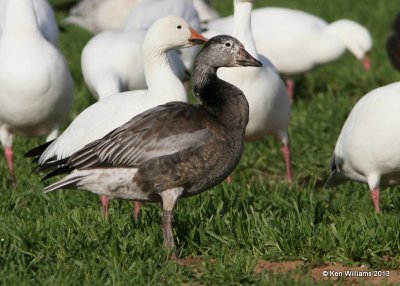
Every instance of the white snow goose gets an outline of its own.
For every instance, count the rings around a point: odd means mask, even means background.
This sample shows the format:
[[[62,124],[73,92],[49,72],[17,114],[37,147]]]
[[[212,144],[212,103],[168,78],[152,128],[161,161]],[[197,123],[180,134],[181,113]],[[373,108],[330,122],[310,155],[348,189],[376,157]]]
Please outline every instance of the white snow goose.
[[[148,30],[152,23],[161,17],[169,15],[175,15],[184,18],[194,29],[199,30],[201,29],[201,25],[199,17],[194,6],[193,5],[191,0],[144,0],[133,8],[130,13],[126,25],[125,30]],[[198,47],[193,49],[184,49],[180,50],[182,61],[189,72],[192,68],[194,59],[199,51]]]
[[[100,33],[95,36],[87,43],[82,52],[81,61],[82,72],[85,82],[93,95],[97,98],[102,99],[110,95],[126,91],[146,89],[147,85],[144,70],[144,60],[142,47],[146,31],[138,30],[130,30],[128,31],[107,31]],[[168,60],[175,75],[183,82],[188,81],[188,74],[179,54],[175,49],[167,52]]]
[[[220,17],[219,13],[208,3],[210,1],[200,0],[193,0],[193,5],[195,8],[198,14],[199,18],[203,26],[206,27],[206,23],[212,20]]]
[[[13,0],[7,2],[2,34],[0,38],[0,139],[4,148],[10,171],[14,178],[14,171],[12,143],[14,133],[20,135],[30,137],[48,135],[48,140],[54,139],[58,133],[58,129],[67,117],[72,104],[72,79],[62,54],[42,36],[37,23],[31,0]]]
[[[329,24],[324,20],[316,16],[303,11],[284,8],[271,7],[255,9],[252,14],[252,32],[258,52],[270,59],[280,73],[289,78],[310,71],[316,66],[336,60],[348,49],[358,60],[362,60],[366,69],[370,69],[370,60],[368,54],[372,47],[372,39],[370,34],[367,29],[355,21],[344,19],[338,20]],[[208,29],[211,34],[205,33],[205,35],[213,35],[217,32],[222,33],[230,33],[232,29],[234,21],[233,16],[213,20],[208,23]],[[288,82],[289,96],[293,96],[294,82],[290,79]]]
[[[68,24],[75,24],[92,33],[97,33],[108,30],[120,30],[124,29],[131,8],[143,0],[80,0],[78,4],[71,8],[68,17],[63,20],[63,23]]]
[[[238,164],[242,154],[245,129],[248,119],[249,111],[246,98],[241,90],[217,77],[216,72],[219,67],[252,66],[262,65],[249,54],[238,40],[229,36],[218,36],[209,40],[198,56],[194,64],[193,81],[195,95],[201,100],[201,106],[182,102],[171,102],[148,110],[136,116],[120,127],[62,160],[55,162],[57,168],[53,174],[68,173],[63,179],[45,188],[45,193],[62,188],[80,189],[115,198],[161,203],[163,211],[162,226],[165,246],[172,251],[175,246],[172,229],[172,211],[178,198],[191,196],[207,190],[223,181]]]
[[[327,182],[327,186],[336,186],[348,180],[352,180],[368,184],[376,212],[380,212],[379,197],[381,186],[388,186],[400,184],[400,137],[396,125],[400,120],[400,83],[399,82],[375,89],[367,94],[357,102],[344,124],[336,144],[331,164],[331,173]]]
[[[207,39],[200,35],[181,18],[173,16],[168,16],[160,19],[154,23],[147,33],[143,45],[144,69],[148,89],[124,92],[107,97],[90,106],[77,116],[67,129],[52,143],[43,145],[25,154],[29,156],[38,156],[38,166],[40,170],[46,170],[57,167],[58,161],[67,158],[88,144],[104,136],[111,131],[125,123],[134,116],[146,110],[161,104],[172,101],[187,101],[187,95],[181,82],[172,71],[167,58],[167,51],[174,48],[189,47],[198,44],[203,44]],[[104,196],[102,200],[104,217],[108,218],[108,199]],[[135,212],[136,218],[139,209],[137,205]]]
[[[97,33],[108,30],[122,30],[126,27],[130,11],[139,4],[150,1],[148,0],[80,0],[78,4],[71,8],[69,16],[62,22],[68,24],[75,24],[93,33]],[[194,0],[193,4],[198,12],[201,21],[206,21],[219,16],[204,0]],[[159,13],[154,9],[150,14],[144,15],[151,18],[154,13]],[[183,0],[189,4],[193,1],[190,0]],[[175,5],[172,0],[169,5]],[[166,0],[158,1],[156,2],[166,2]],[[183,1],[174,1],[178,3]]]
[[[40,30],[45,38],[54,45],[57,46],[58,42],[59,32],[58,25],[55,18],[54,11],[46,0],[32,0],[35,13],[36,16],[36,20]],[[5,19],[7,2],[11,1],[13,0],[0,0],[0,35],[3,28],[4,23]]]
[[[291,107],[286,88],[275,68],[268,59],[257,54],[257,52],[251,32],[251,11],[254,0],[234,0],[234,29],[232,35],[241,41],[252,56],[257,59],[261,58],[263,67],[239,68],[232,69],[228,68],[222,68],[217,71],[220,78],[233,84],[242,90],[246,97],[249,104],[250,113],[249,118],[249,122],[246,129],[246,141],[259,140],[268,135],[272,135],[279,139],[282,143],[282,152],[284,156],[286,165],[286,173],[288,182],[292,182],[292,173],[288,129]]]
[[[94,96],[101,98],[120,92],[147,88],[143,65],[142,44],[146,32],[155,21],[164,16],[171,15],[182,17],[197,31],[200,27],[200,23],[197,14],[192,5],[183,0],[147,0],[135,6],[132,10],[126,29],[122,31],[106,31],[98,34],[91,39],[84,48],[82,52],[81,63],[83,75],[86,83]],[[168,51],[168,58],[174,72],[180,80],[184,82],[188,81],[188,73],[181,59],[177,50]],[[193,49],[183,49],[182,52],[189,51]]]

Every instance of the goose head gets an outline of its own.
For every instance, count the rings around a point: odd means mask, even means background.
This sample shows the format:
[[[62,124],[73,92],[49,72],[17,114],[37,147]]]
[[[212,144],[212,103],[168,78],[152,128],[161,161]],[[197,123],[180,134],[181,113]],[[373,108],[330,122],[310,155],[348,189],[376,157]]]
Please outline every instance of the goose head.
[[[201,35],[193,28],[183,19],[179,17],[173,16],[167,16],[159,19],[150,27],[145,37],[144,41],[144,45],[157,46],[158,49],[166,51],[177,48],[184,48],[189,47],[200,44],[204,44],[208,39]]]
[[[260,67],[262,64],[245,50],[244,45],[234,37],[226,35],[217,35],[208,41],[198,55],[195,60],[193,68],[193,79],[192,79],[195,97],[201,98],[201,93],[205,90],[209,91],[209,85],[216,82],[214,81],[218,78],[217,73],[217,69],[221,67],[243,67],[247,66],[256,67]],[[224,82],[232,87],[232,85],[219,79],[217,82]]]
[[[201,59],[202,65],[206,65],[215,69],[222,67],[241,67],[248,66],[259,67],[263,65],[246,51],[244,45],[240,41],[235,38],[231,36],[225,35],[219,35],[214,37],[209,40],[201,51],[197,59]]]
[[[329,25],[329,30],[335,34],[343,43],[346,47],[358,60],[363,61],[364,67],[367,71],[371,68],[370,59],[368,54],[372,47],[372,40],[371,36],[369,32],[365,27],[354,21],[345,19],[344,19],[333,22],[333,23]]]

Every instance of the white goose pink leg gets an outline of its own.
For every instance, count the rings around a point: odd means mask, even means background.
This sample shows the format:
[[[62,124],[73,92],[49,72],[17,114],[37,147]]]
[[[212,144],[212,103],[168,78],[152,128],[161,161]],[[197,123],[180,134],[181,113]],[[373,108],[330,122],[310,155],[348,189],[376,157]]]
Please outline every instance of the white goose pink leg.
[[[286,83],[287,88],[290,101],[293,102],[294,96],[295,84],[294,80],[290,79],[288,79],[287,78]]]
[[[106,196],[101,196],[101,202],[103,207],[102,212],[103,210],[103,216],[106,221],[109,217],[109,203],[110,199]],[[134,208],[134,216],[136,223],[139,220],[141,212],[141,202],[137,201],[135,201],[133,202]]]
[[[101,201],[103,208],[103,215],[104,219],[106,219],[107,220],[109,216],[109,201],[110,199],[106,196],[102,195],[101,197]]]
[[[371,197],[373,201],[374,206],[376,213],[380,213],[380,204],[379,200],[380,194],[380,190],[378,186],[371,191]]]
[[[14,156],[12,147],[13,137],[13,136],[10,130],[4,125],[0,126],[0,141],[4,148],[4,151],[11,177],[12,177],[13,184],[15,187],[16,183],[16,179],[14,169]]]
[[[13,153],[12,147],[6,147],[5,150],[5,156],[7,160],[8,166],[9,169],[11,174],[13,175],[14,171]]]
[[[5,156],[7,160],[8,166],[13,182],[14,186],[16,183],[16,179],[14,171],[14,163],[13,156],[14,158],[13,151],[12,147],[6,147],[5,150]]]
[[[291,156],[290,145],[288,144],[283,144],[281,151],[284,157],[286,168],[287,180],[290,184],[292,181],[293,177],[292,173]]]
[[[134,218],[136,222],[138,222],[140,218],[141,214],[141,202],[139,201],[135,201],[133,202],[134,210]]]

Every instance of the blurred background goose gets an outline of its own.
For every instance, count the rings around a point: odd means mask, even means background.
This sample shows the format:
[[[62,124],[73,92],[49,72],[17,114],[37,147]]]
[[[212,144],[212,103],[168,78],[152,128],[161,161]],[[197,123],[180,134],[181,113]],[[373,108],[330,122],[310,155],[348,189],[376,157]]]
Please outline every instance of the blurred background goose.
[[[245,95],[249,104],[250,113],[249,118],[249,122],[246,129],[246,141],[250,141],[259,140],[268,135],[272,135],[279,139],[282,143],[282,152],[284,156],[286,167],[286,174],[288,182],[292,182],[292,174],[291,159],[288,130],[289,119],[290,119],[291,106],[286,88],[274,66],[267,58],[258,55],[251,31],[251,13],[254,0],[234,0],[234,20],[233,35],[243,43],[246,49],[256,59],[261,59],[263,67],[229,68],[220,68],[218,71],[218,76],[241,89]]]
[[[116,93],[130,90],[145,89],[147,86],[143,68],[143,62],[142,47],[144,36],[151,25],[158,19],[167,15],[173,15],[184,18],[195,30],[200,30],[200,23],[197,14],[192,5],[183,0],[148,0],[136,5],[131,12],[126,29],[122,31],[108,31],[100,33],[93,37],[83,49],[81,61],[82,70],[85,81],[94,96],[101,98]],[[189,75],[177,50],[168,51],[168,58],[174,72],[181,81],[185,82],[189,80]],[[188,68],[191,69],[192,61],[197,50],[187,53],[184,51],[193,49],[182,49],[181,53],[187,60]]]
[[[75,24],[93,33],[97,33],[109,30],[122,30],[126,27],[130,12],[134,8],[138,5],[149,1],[154,3],[157,5],[163,5],[164,0],[93,0],[81,0],[78,4],[71,8],[70,12],[68,17],[64,19],[63,23],[68,24]],[[183,0],[189,4],[193,4],[199,15],[200,19],[204,23],[219,16],[216,10],[211,7],[205,0]],[[141,18],[152,17],[158,14],[158,10],[154,7],[150,14],[141,15]],[[170,2],[169,6],[174,1]]]
[[[71,8],[69,16],[63,20],[63,24],[72,24],[77,25],[90,32],[95,33],[110,30],[121,30],[125,27],[127,18],[132,7],[144,0],[81,0],[78,4]]]
[[[153,22],[161,17],[169,15],[175,15],[183,18],[195,29],[199,31],[201,30],[201,23],[197,12],[191,0],[145,0],[137,5],[131,10],[126,26],[125,30],[142,30],[147,31]],[[194,59],[199,50],[196,46],[194,49],[181,49],[180,51],[182,60],[188,72],[191,71]]]
[[[398,82],[371,91],[358,101],[352,110],[344,124],[336,144],[331,164],[331,173],[327,181],[327,186],[336,186],[348,180],[352,180],[368,184],[376,213],[380,211],[379,197],[380,193],[380,186],[396,185],[400,184],[400,137],[397,131],[397,124],[400,120],[400,83]]]
[[[238,164],[243,152],[243,144],[246,125],[248,121],[249,110],[246,98],[241,90],[217,77],[216,72],[219,67],[252,66],[261,66],[260,62],[253,58],[235,38],[227,36],[217,36],[208,42],[198,56],[194,65],[193,85],[195,94],[201,101],[202,105],[193,105],[181,102],[171,102],[146,111],[138,115],[106,136],[79,150],[64,160],[56,161],[57,168],[53,174],[70,173],[64,179],[45,188],[45,193],[62,188],[81,189],[98,194],[117,198],[161,203],[163,211],[162,224],[164,240],[164,246],[173,251],[175,247],[172,225],[172,213],[178,198],[195,195],[209,189],[223,181]]]
[[[0,139],[4,148],[10,171],[13,176],[14,171],[12,143],[14,134],[30,137],[48,135],[48,140],[54,139],[58,133],[58,129],[67,117],[72,104],[72,79],[62,54],[50,43],[43,37],[37,23],[32,0],[13,0],[7,1],[2,33],[0,40]]]
[[[59,30],[58,25],[55,18],[54,12],[52,8],[46,0],[32,0],[36,18],[37,23],[40,30],[43,36],[51,43],[56,46],[58,45]],[[2,31],[5,19],[6,13],[7,2],[13,0],[0,0],[0,37]]]
[[[203,26],[204,27],[206,27],[206,24],[211,20],[216,19],[220,17],[219,13],[209,4],[209,1],[203,0],[192,0],[194,6],[198,14],[200,19]]]
[[[147,32],[143,45],[143,54],[144,70],[148,89],[125,92],[110,96],[92,105],[79,114],[65,131],[51,144],[41,146],[29,152],[27,156],[40,156],[38,161],[39,169],[46,170],[56,168],[59,160],[63,160],[90,143],[104,136],[111,131],[125,123],[134,116],[152,107],[171,101],[187,101],[187,95],[181,82],[172,71],[167,59],[167,51],[174,48],[188,47],[198,44],[202,44],[207,40],[188,25],[184,19],[173,16],[167,16],[156,21]],[[102,199],[104,216],[108,218],[108,199],[104,197]],[[138,215],[138,205],[134,214]]]
[[[372,47],[372,39],[370,33],[365,27],[354,21],[345,19],[335,21],[329,24],[324,20],[316,16],[303,11],[284,8],[274,8],[272,7],[255,9],[252,14],[252,31],[256,47],[259,53],[267,57],[275,66],[282,75],[289,79],[288,82],[289,96],[292,97],[294,90],[294,83],[291,77],[310,71],[315,67],[338,59],[348,49],[358,60],[363,61],[365,69],[369,70],[371,67],[370,59],[368,53]],[[233,16],[213,20],[208,23],[208,28],[209,32],[204,34],[208,37],[217,33],[230,33],[234,24]]]

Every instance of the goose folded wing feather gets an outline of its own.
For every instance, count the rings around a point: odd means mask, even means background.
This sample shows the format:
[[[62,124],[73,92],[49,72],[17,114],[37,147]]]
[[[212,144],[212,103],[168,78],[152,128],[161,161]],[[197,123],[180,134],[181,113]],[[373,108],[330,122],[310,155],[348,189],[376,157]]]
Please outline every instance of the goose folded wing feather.
[[[210,129],[204,127],[198,119],[199,113],[204,112],[193,106],[180,102],[172,102],[167,104],[158,106],[147,111],[135,117],[120,127],[111,132],[101,139],[95,141],[74,154],[70,157],[67,164],[70,168],[76,169],[110,166],[118,167],[122,166],[126,167],[131,166],[135,166],[149,160],[159,158],[165,156],[194,150],[213,140],[214,134]],[[168,124],[168,128],[164,127]]]

